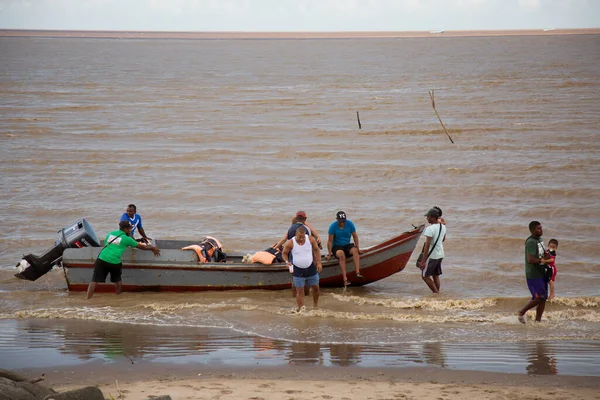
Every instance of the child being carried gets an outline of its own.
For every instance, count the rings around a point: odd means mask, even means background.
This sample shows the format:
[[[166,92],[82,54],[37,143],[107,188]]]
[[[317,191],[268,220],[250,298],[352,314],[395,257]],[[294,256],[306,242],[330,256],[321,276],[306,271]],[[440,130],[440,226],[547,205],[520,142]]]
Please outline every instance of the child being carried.
[[[549,301],[555,297],[555,279],[557,272],[555,261],[557,253],[556,252],[558,245],[558,241],[555,239],[551,239],[548,243],[548,248],[546,252],[546,256],[552,260],[552,262],[547,264],[548,271],[547,278],[549,282],[550,290]]]

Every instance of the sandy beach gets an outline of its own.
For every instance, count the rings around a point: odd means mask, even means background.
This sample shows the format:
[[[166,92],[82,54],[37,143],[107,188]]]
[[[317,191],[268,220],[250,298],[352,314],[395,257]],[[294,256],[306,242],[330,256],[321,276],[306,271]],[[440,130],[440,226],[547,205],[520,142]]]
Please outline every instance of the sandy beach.
[[[471,371],[455,371],[433,368],[388,369],[384,368],[331,368],[286,366],[282,368],[240,369],[233,368],[225,369],[217,366],[199,367],[191,365],[167,366],[154,365],[150,367],[131,368],[124,364],[92,374],[85,370],[64,374],[48,374],[47,385],[51,384],[59,392],[77,388],[83,385],[97,385],[106,396],[135,400],[168,394],[174,399],[246,399],[259,400],[292,399],[296,400],[313,399],[472,399],[600,399],[600,382],[595,378],[560,376],[529,376],[517,374],[500,374]]]
[[[372,382],[317,381],[301,381],[290,379],[273,381],[267,380],[223,380],[217,379],[199,380],[161,381],[144,381],[122,386],[121,392],[118,391],[115,384],[100,386],[102,393],[122,393],[124,399],[139,400],[146,399],[151,395],[170,394],[173,399],[241,399],[264,400],[291,399],[297,400],[324,399],[443,399],[454,400],[471,398],[486,399],[598,399],[597,389],[577,388],[546,388],[499,385],[466,385],[396,382],[378,382],[374,389]]]
[[[0,30],[0,37],[43,37],[66,38],[108,38],[131,39],[210,39],[214,40],[235,39],[343,39],[396,38],[449,37],[476,37],[499,36],[526,36],[549,35],[567,35],[600,34],[600,28],[589,28],[587,29],[542,29],[520,30],[481,30],[477,31],[465,30],[446,31],[441,30],[433,31],[391,31],[337,32],[238,32],[234,31],[210,32],[199,32],[139,31],[98,31],[42,30],[16,30],[8,29]]]

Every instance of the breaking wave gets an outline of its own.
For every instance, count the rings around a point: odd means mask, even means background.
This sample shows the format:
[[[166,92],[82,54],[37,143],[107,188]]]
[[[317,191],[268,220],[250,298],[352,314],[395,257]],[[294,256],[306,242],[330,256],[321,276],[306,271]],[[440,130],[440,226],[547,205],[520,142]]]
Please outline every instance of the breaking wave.
[[[365,320],[374,321],[393,321],[401,323],[417,323],[440,324],[450,323],[461,324],[517,324],[514,311],[482,310],[494,306],[493,298],[482,301],[449,300],[445,301],[386,302],[361,299],[357,304],[372,304],[399,310],[391,312],[371,312],[359,309],[350,311],[324,308],[311,310],[300,313],[294,312],[294,308],[289,306],[268,306],[256,304],[217,303],[209,304],[176,304],[170,305],[148,304],[138,308],[117,309],[109,306],[101,307],[41,308],[0,313],[0,319],[23,319],[30,318],[92,320],[106,322],[117,322],[139,324],[172,325],[228,327],[230,323],[222,323],[227,320],[211,313],[216,312],[238,311],[264,313],[293,318],[300,316],[355,321]],[[545,320],[554,322],[569,321],[576,321],[592,323],[600,323],[600,312],[587,308],[568,309],[547,311],[544,315]],[[418,312],[418,309],[436,311],[433,313]],[[528,313],[529,318],[533,318],[533,313]],[[442,314],[437,311],[447,311]]]
[[[425,299],[400,300],[392,299],[377,299],[354,296],[348,296],[336,294],[331,294],[331,297],[342,302],[350,302],[358,305],[362,305],[366,304],[371,305],[382,306],[387,308],[408,309],[414,309],[435,310],[435,311],[456,309],[461,310],[476,310],[496,306],[497,299],[451,299],[447,300]]]
[[[372,298],[332,293],[329,296],[340,302],[351,303],[359,305],[370,305],[396,309],[419,309],[431,311],[464,310],[478,310],[495,307],[504,308],[513,308],[523,304],[523,299],[519,298],[494,298],[472,299],[430,299],[432,298],[410,299]],[[553,304],[573,308],[577,307],[584,308],[596,308],[600,307],[600,297],[578,297],[574,298],[562,297],[556,297],[550,302]]]

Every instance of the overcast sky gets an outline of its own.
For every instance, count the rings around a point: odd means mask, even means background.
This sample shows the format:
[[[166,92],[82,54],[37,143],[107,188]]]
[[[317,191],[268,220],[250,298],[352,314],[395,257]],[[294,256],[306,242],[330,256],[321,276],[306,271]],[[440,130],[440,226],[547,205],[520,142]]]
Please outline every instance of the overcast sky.
[[[583,28],[600,27],[600,0],[0,0],[0,29],[132,30],[187,31],[380,31],[518,29]]]

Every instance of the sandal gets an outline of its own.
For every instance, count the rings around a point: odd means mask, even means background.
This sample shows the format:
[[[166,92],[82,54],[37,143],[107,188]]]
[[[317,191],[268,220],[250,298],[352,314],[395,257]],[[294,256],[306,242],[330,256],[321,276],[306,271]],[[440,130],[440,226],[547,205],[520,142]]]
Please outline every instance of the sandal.
[[[351,283],[347,278],[344,282],[344,285],[345,287],[351,285]]]
[[[359,273],[361,272],[357,272],[356,274],[356,278],[361,279],[363,279],[364,278],[362,274]]]

